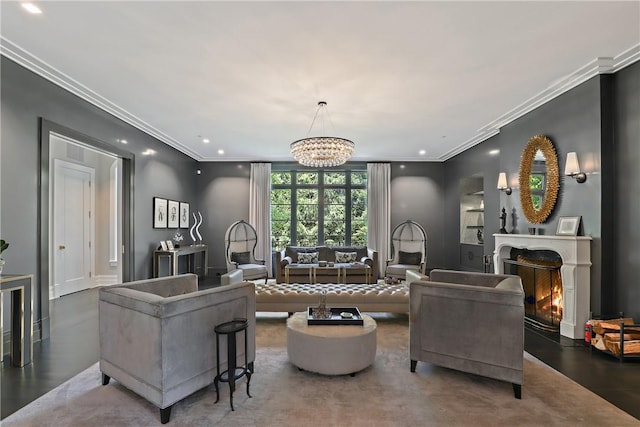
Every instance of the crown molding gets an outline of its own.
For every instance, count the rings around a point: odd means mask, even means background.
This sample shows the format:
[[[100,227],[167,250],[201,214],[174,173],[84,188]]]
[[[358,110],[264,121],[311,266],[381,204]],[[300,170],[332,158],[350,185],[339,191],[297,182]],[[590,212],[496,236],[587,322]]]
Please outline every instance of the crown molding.
[[[583,83],[593,77],[602,74],[612,74],[640,60],[640,43],[639,43],[615,57],[599,57],[572,73],[554,81],[551,85],[478,130],[478,134],[442,156],[442,160],[447,160],[473,146],[482,142],[499,133],[501,128],[546,103]]]
[[[143,132],[157,139],[196,160],[202,160],[200,155],[181,143],[105,97],[101,95],[34,55],[23,49],[5,37],[0,36],[0,55],[8,58],[36,74],[110,114],[120,119]]]
[[[443,162],[486,140],[499,133],[501,128],[555,98],[597,75],[614,73],[640,60],[640,42],[614,58],[608,57],[599,57],[574,72],[555,81],[551,85],[491,122],[480,128],[477,134],[444,154],[439,159],[422,159]],[[69,76],[0,35],[0,55],[7,57],[27,69],[59,86],[97,107],[198,161],[209,161],[214,159],[205,158],[173,138]]]

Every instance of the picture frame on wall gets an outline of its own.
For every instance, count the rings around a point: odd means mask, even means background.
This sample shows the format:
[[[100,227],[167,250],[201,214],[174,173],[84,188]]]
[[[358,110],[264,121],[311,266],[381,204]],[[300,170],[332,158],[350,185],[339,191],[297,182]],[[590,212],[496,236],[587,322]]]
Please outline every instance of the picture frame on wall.
[[[559,218],[556,234],[557,235],[576,236],[580,225],[581,216],[563,216]]]
[[[153,197],[153,228],[167,228],[167,199],[157,197]]]
[[[168,202],[168,211],[167,209],[168,217],[168,228],[179,228],[179,202],[170,200]]]
[[[190,218],[189,219],[190,212],[190,208],[189,203],[184,202],[180,202],[180,209],[179,228],[189,228]]]

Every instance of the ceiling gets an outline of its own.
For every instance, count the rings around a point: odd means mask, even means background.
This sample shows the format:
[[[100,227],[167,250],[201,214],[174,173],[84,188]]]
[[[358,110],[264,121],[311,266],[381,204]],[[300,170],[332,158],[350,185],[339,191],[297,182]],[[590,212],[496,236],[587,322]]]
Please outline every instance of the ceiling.
[[[2,54],[35,71],[199,161],[272,161],[291,160],[288,144],[307,135],[319,101],[326,101],[331,120],[325,124],[325,132],[315,126],[312,133],[349,138],[356,143],[353,161],[443,161],[495,134],[503,125],[596,74],[612,72],[640,59],[640,2],[479,2],[261,2],[95,1],[36,1],[44,13],[31,16],[16,2],[0,2]]]

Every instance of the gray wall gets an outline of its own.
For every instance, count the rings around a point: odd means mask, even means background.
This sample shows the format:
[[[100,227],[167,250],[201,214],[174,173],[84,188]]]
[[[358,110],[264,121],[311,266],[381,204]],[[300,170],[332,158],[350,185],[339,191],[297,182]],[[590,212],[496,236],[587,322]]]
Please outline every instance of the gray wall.
[[[84,101],[5,58],[1,56],[1,102],[0,106],[2,127],[0,135],[0,235],[12,245],[3,255],[6,260],[5,273],[34,273],[37,297],[34,309],[37,317],[42,311],[41,305],[49,302],[40,300],[41,288],[49,285],[41,282],[38,273],[38,231],[39,127],[38,122],[41,117],[122,149],[128,150],[135,155],[134,182],[134,240],[133,257],[134,278],[148,278],[151,273],[151,250],[173,234],[166,230],[153,230],[152,225],[152,196],[159,196],[189,202],[197,208],[195,177],[196,161]],[[155,150],[155,156],[142,156],[141,152],[148,148]],[[125,147],[115,141],[119,138],[129,140]]]
[[[603,215],[614,218],[612,228],[615,232],[613,251],[604,252],[602,256],[613,261],[616,276],[609,284],[615,286],[615,309],[623,311],[628,316],[632,316],[637,322],[640,318],[640,262],[640,199],[637,195],[640,187],[640,62],[616,73],[613,88],[615,102],[614,117],[616,139],[614,144],[615,156],[614,174],[617,182],[614,193],[613,211],[608,208],[604,210]]]
[[[449,238],[444,229],[444,222],[446,217],[444,200],[445,194],[443,187],[444,175],[444,163],[435,163],[420,162],[416,163],[391,163],[391,228],[406,220],[413,220],[422,225],[427,234],[427,270],[447,266],[448,260],[442,248]]]

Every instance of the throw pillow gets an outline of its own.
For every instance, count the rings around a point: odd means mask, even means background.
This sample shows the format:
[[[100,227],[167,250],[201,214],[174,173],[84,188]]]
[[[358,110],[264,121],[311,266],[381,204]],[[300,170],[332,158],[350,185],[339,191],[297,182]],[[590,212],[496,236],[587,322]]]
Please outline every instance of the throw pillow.
[[[232,252],[231,257],[231,261],[240,264],[250,264],[251,262],[250,253],[248,252]]]
[[[298,263],[301,264],[313,264],[318,263],[318,252],[310,252],[308,253],[298,253]]]
[[[357,252],[344,252],[336,251],[335,254],[335,258],[337,263],[351,263],[356,261],[357,257]]]
[[[420,265],[422,260],[422,252],[407,252],[399,251],[399,264],[410,265]]]

